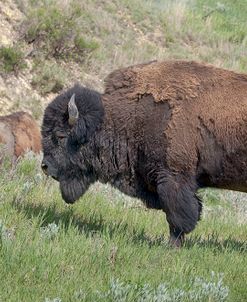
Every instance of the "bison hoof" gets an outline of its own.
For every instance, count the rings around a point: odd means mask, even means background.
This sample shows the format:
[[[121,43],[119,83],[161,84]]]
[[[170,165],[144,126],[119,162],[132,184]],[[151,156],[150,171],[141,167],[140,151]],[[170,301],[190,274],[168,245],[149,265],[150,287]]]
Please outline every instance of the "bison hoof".
[[[178,248],[177,249],[182,247],[184,243],[185,238],[184,234],[180,234],[179,236],[174,236],[174,234],[171,234],[169,240],[169,245],[174,248]]]

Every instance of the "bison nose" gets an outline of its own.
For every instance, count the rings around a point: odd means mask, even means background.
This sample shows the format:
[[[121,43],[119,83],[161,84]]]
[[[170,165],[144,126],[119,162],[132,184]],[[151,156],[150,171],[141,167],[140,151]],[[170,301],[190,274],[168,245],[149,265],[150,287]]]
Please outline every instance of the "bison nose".
[[[41,167],[43,171],[46,175],[48,175],[48,171],[47,173],[48,168],[47,164],[46,164],[43,162],[42,161]]]
[[[41,167],[45,175],[50,176],[56,180],[58,180],[58,175],[57,171],[58,172],[56,168],[54,168],[54,166],[50,163],[51,162],[45,159],[44,158],[41,164]]]

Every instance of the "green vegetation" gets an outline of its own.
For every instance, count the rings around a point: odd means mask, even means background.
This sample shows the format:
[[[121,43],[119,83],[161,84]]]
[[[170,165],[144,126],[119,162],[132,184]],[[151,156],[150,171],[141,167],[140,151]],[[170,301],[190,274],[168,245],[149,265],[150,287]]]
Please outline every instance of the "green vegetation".
[[[115,191],[110,187],[97,184],[74,206],[66,206],[61,198],[57,183],[44,177],[39,168],[39,161],[29,154],[14,167],[0,157],[0,301],[42,301],[47,302],[88,301],[149,302],[155,301],[204,302],[223,301],[236,302],[247,301],[246,281],[247,277],[247,244],[246,197],[212,190],[200,191],[205,203],[202,220],[194,232],[188,236],[184,247],[180,250],[171,249],[167,243],[168,229],[164,214],[159,211],[145,209],[139,202]],[[37,97],[29,96],[12,100],[12,109],[30,109],[36,118],[42,118],[42,105],[38,94],[46,97],[50,93],[58,93],[78,80],[96,89],[103,89],[103,79],[115,68],[157,59],[186,59],[203,61],[242,72],[247,72],[247,9],[246,0],[222,0],[218,2],[211,0],[111,0],[107,1],[93,0],[88,1],[74,0],[14,0],[22,11],[23,19],[19,27],[20,34],[14,47],[0,47],[0,69],[6,74],[22,70],[28,62],[29,81],[37,92]],[[21,41],[30,52],[25,61],[23,51],[16,46]]]
[[[45,61],[45,63],[41,61],[37,63],[34,69],[35,70],[35,74],[31,82],[32,86],[40,92],[40,94],[45,95],[51,92],[56,93],[58,93],[64,88],[68,75],[67,71],[63,67],[59,65],[55,62],[48,60],[50,61]]]
[[[84,29],[82,21],[88,15],[85,15],[79,1],[68,1],[68,4],[65,2],[50,0],[51,1],[43,0],[41,1],[31,1],[32,4],[28,10],[27,17],[23,24],[25,40],[29,43],[33,43],[38,51],[42,50],[45,55],[64,59],[75,59],[79,61],[83,61],[84,57],[89,53],[98,48],[97,42],[93,40],[85,39],[84,34]]]
[[[247,71],[246,51],[247,39],[247,25],[246,20],[247,8],[245,0],[224,0],[217,2],[210,0],[186,0],[167,0],[163,1],[157,0],[134,0],[108,1],[104,2],[95,0],[91,1],[70,0],[66,1],[52,0],[15,0],[25,15],[20,28],[21,35],[29,45],[33,45],[35,57],[44,56],[44,60],[54,58],[61,59],[69,64],[77,64],[100,83],[109,72],[118,67],[156,59],[190,59],[204,61],[220,66],[240,71]],[[72,68],[70,79],[77,77]]]
[[[16,47],[0,47],[0,70],[1,72],[1,68],[5,73],[13,72],[17,72],[26,67],[26,65],[24,59],[24,55],[21,50],[20,50]]]
[[[105,77],[116,68],[153,60],[180,59],[203,61],[222,67],[242,72],[247,72],[247,24],[246,20],[247,10],[246,0],[224,0],[217,2],[210,0],[124,0],[118,1],[112,0],[106,1],[94,0],[90,1],[72,0],[63,1],[57,0],[11,0],[16,2],[23,14],[23,19],[19,26],[19,38],[28,50],[28,66],[30,66],[31,84],[41,96],[45,97],[50,93],[56,93],[78,81],[92,88],[102,91]],[[41,62],[41,66],[37,66],[37,60]],[[7,70],[13,70],[7,66]],[[62,73],[62,69],[67,71]]]
[[[230,203],[212,191],[202,191],[205,201],[204,217],[197,228],[187,239],[185,247],[180,250],[171,249],[167,244],[168,230],[162,211],[147,210],[137,201],[127,202],[123,195],[106,186],[96,185],[74,206],[66,206],[62,200],[56,182],[43,176],[39,168],[39,162],[29,154],[9,171],[8,160],[3,164],[0,173],[0,212],[1,222],[0,261],[1,279],[0,296],[2,301],[140,301],[246,301],[247,253],[246,236],[247,231],[246,216],[246,205],[241,201],[236,208],[234,202]],[[154,300],[158,295],[161,300]]]

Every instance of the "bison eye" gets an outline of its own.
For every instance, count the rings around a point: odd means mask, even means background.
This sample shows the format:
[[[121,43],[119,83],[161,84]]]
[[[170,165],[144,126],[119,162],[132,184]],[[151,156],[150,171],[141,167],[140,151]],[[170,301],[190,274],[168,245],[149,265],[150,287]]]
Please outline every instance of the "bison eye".
[[[55,134],[57,138],[62,138],[60,139],[64,138],[67,138],[68,136],[69,135],[65,132],[57,130],[55,133]]]

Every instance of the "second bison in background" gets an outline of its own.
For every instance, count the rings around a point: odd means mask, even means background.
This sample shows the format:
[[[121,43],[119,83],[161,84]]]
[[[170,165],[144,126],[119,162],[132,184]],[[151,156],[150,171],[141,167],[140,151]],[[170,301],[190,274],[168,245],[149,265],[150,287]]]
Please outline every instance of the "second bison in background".
[[[5,116],[0,116],[0,144],[3,145],[2,151],[4,156],[8,156],[13,159],[17,159],[19,156],[23,155],[26,151],[31,150],[36,153],[41,152],[41,136],[39,127],[36,122],[31,115],[25,112],[18,112]]]
[[[178,61],[159,62],[133,66],[113,72],[106,80],[106,88],[103,95],[80,86],[76,86],[57,97],[46,109],[42,127],[44,158],[42,165],[44,171],[60,182],[60,187],[64,201],[72,203],[88,190],[89,185],[98,180],[104,183],[108,182],[126,194],[140,198],[149,207],[164,210],[170,229],[170,241],[179,247],[184,240],[184,234],[191,232],[199,221],[202,205],[195,192],[201,187],[217,187],[247,192],[247,75],[237,73],[194,62]]]

